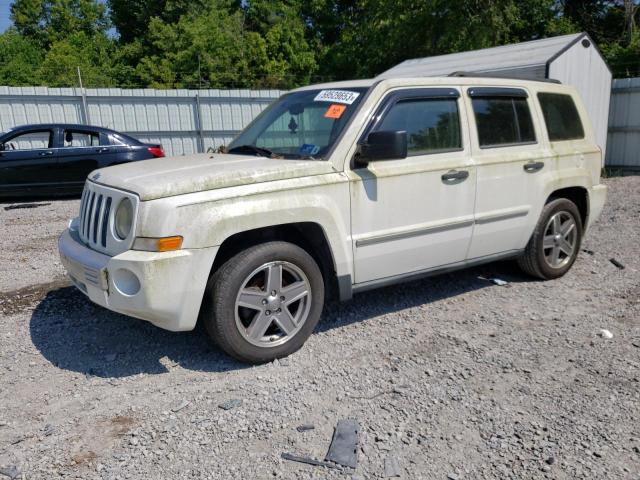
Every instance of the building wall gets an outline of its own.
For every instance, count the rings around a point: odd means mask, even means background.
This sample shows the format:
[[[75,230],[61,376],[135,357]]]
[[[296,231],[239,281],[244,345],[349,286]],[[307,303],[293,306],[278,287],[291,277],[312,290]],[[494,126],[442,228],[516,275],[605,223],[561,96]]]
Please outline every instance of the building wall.
[[[628,79],[616,79],[613,83],[609,121],[609,136],[606,160],[606,165],[614,167],[640,168],[640,78],[632,78]]]
[[[579,41],[550,63],[549,72],[549,78],[559,80],[564,84],[570,85],[576,88],[580,94],[590,117],[598,145],[602,148],[604,154],[606,154],[607,144],[607,129],[612,77],[606,64],[592,43],[589,47],[582,46],[582,41]]]
[[[276,90],[164,90],[142,89],[93,89],[30,87],[0,87],[0,130],[4,131],[16,126],[33,123],[70,123],[89,124],[106,127],[129,134],[143,141],[162,143],[168,156],[194,153],[226,144],[259,113],[284,92]]]

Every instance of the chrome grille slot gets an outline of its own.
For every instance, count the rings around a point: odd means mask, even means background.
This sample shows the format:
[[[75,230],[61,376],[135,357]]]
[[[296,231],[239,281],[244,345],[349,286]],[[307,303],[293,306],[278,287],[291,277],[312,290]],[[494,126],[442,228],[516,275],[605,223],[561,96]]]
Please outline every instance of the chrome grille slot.
[[[98,230],[102,217],[102,213],[101,208],[102,210],[103,195],[99,195],[97,200],[96,205],[94,212],[94,217],[92,227],[93,225],[92,236],[92,241],[94,244],[97,243],[97,234]]]
[[[97,251],[111,255],[116,255],[125,251],[131,247],[135,230],[135,218],[139,202],[138,197],[133,194],[87,181],[85,185],[80,204],[78,232],[82,243]],[[130,237],[124,240],[115,237],[112,227],[114,213],[123,198],[128,198],[134,206],[134,223]]]
[[[101,236],[101,243],[103,247],[106,247],[107,234],[107,230],[110,211],[112,201],[112,197],[107,197],[106,203],[102,217]]]

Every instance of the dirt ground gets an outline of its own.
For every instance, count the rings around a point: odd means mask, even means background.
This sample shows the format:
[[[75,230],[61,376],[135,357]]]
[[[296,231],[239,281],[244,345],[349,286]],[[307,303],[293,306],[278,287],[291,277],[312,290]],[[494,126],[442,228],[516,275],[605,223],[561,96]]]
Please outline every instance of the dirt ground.
[[[640,479],[640,175],[605,180],[611,193],[600,221],[589,231],[576,265],[564,278],[547,282],[532,281],[507,261],[358,295],[349,303],[328,305],[318,328],[301,351],[286,359],[254,368],[235,362],[208,344],[202,332],[171,333],[93,305],[67,283],[57,256],[56,238],[79,208],[77,200],[46,201],[34,208],[4,209],[12,204],[0,204],[0,313],[0,478],[165,479],[170,478],[253,479],[385,478],[385,461],[396,460],[403,479]],[[284,452],[324,459],[338,420],[355,418],[361,426],[356,471],[305,465],[281,459]],[[295,427],[309,423],[316,428],[300,433]],[[509,282],[503,287],[486,280],[496,277]],[[229,400],[239,400],[228,410],[219,407]],[[611,332],[612,338],[602,337],[601,328]]]

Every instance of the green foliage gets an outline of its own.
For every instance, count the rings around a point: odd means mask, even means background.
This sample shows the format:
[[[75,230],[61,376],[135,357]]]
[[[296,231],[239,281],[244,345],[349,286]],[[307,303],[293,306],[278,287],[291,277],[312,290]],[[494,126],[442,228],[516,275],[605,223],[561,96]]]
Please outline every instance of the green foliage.
[[[8,85],[43,84],[53,86],[77,86],[77,66],[81,69],[84,85],[91,86],[152,87],[163,88],[289,88],[314,82],[373,76],[405,59],[463,51],[581,31],[589,32],[601,49],[616,76],[640,75],[640,44],[638,0],[244,0],[107,0],[107,4],[98,0],[14,0],[11,10],[14,27],[0,35],[0,83]]]
[[[36,70],[42,59],[42,51],[35,43],[21,35],[15,29],[11,29],[0,35],[0,85],[17,86],[38,84],[39,80]]]

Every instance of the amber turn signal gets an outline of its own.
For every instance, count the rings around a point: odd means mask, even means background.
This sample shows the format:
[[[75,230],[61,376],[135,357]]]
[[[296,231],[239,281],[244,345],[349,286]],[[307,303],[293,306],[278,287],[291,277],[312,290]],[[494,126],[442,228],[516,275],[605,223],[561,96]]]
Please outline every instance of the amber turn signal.
[[[169,237],[161,238],[157,239],[157,251],[160,252],[176,250],[180,249],[182,244],[183,238],[180,236]]]
[[[182,247],[183,236],[170,236],[172,237],[152,238],[146,238],[138,237],[135,241],[133,247],[134,250],[149,251],[164,252],[178,250]]]

